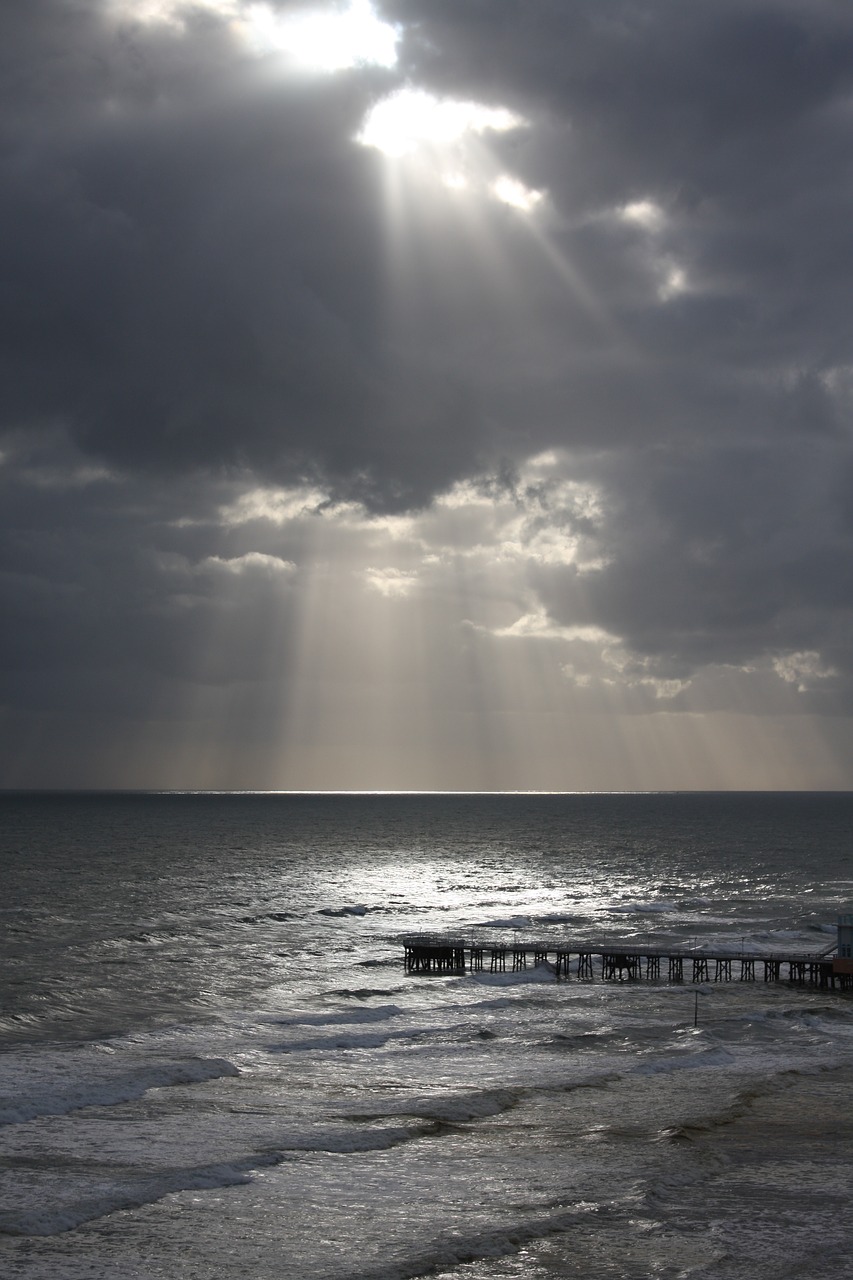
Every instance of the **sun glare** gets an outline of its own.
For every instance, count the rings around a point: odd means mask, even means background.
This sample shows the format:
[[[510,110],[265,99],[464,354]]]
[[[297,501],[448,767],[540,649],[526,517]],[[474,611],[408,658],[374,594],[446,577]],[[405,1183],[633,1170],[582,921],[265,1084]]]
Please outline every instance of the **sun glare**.
[[[413,89],[403,89],[380,101],[370,110],[356,139],[364,145],[375,148],[392,157],[402,157],[421,147],[442,148],[459,141],[467,134],[480,134],[487,131],[501,132],[522,126],[526,122],[505,108],[487,106],[473,102],[438,98],[425,91]]]
[[[285,53],[296,64],[310,70],[332,72],[359,65],[395,66],[397,59],[397,29],[378,18],[368,0],[352,0],[348,7],[322,11],[308,9],[282,17],[268,4],[255,4],[249,8],[246,20],[246,30],[249,41],[260,53]]]

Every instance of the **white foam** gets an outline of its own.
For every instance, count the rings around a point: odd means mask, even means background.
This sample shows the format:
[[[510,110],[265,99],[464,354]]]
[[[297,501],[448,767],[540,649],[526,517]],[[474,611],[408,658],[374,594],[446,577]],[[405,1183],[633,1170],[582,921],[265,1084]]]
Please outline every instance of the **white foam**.
[[[21,1090],[15,1097],[0,1095],[0,1124],[17,1124],[40,1116],[61,1115],[87,1107],[116,1105],[140,1098],[151,1089],[198,1083],[227,1076],[238,1076],[241,1072],[231,1062],[220,1058],[199,1058],[121,1071],[99,1078],[57,1081],[54,1085],[44,1080],[38,1092],[26,1093]]]
[[[12,1235],[46,1236],[59,1234],[122,1209],[130,1209],[155,1202],[174,1192],[190,1189],[206,1189],[236,1185],[248,1182],[250,1169],[280,1162],[282,1155],[260,1153],[249,1159],[198,1168],[170,1170],[158,1175],[119,1181],[107,1187],[100,1184],[97,1191],[78,1199],[57,1203],[52,1200],[33,1208],[27,1201],[27,1187],[18,1206],[11,1205],[8,1191],[4,1208],[0,1213],[0,1232]]]
[[[27,1177],[5,1184],[3,1208],[0,1212],[0,1235],[57,1235],[115,1212],[154,1203],[180,1190],[205,1190],[249,1184],[255,1171],[283,1163],[291,1153],[330,1153],[338,1155],[386,1150],[424,1134],[424,1126],[382,1125],[372,1127],[313,1124],[287,1133],[269,1134],[254,1151],[185,1167],[130,1167],[107,1160],[100,1162],[95,1153],[79,1162],[76,1176],[70,1182],[53,1163],[40,1166],[27,1157]],[[14,1156],[8,1165],[14,1170]]]

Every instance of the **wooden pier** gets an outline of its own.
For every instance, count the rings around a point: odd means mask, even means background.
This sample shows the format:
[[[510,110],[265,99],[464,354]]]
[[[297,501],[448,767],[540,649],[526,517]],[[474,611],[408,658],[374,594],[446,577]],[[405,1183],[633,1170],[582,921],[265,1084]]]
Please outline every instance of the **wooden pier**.
[[[410,972],[426,974],[457,974],[487,971],[492,973],[515,972],[547,963],[552,966],[558,981],[575,977],[590,980],[598,974],[608,980],[663,980],[675,982],[781,981],[824,988],[853,989],[853,965],[830,955],[836,944],[818,953],[732,952],[699,947],[683,948],[614,941],[593,942],[498,940],[490,941],[432,934],[405,935],[403,938],[405,968]]]

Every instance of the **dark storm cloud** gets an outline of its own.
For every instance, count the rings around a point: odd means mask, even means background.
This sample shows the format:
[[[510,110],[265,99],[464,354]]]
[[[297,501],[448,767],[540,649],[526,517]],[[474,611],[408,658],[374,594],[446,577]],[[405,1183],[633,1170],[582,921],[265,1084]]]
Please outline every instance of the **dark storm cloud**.
[[[838,672],[850,675],[853,574],[849,499],[852,477],[849,463],[839,472],[836,449],[804,442],[770,451],[751,447],[714,448],[685,457],[674,451],[647,459],[641,467],[622,460],[608,480],[613,495],[603,545],[612,558],[600,572],[585,575],[580,593],[575,570],[540,567],[532,572],[536,586],[554,617],[566,624],[594,623],[628,639],[637,653],[662,659],[661,674],[676,678],[688,677],[707,663],[747,664],[759,654],[817,650]]]
[[[187,5],[178,24],[133,21],[94,0],[32,0],[0,10],[0,432],[5,433],[2,647],[6,705],[122,708],[131,718],[159,701],[178,715],[174,690],[255,681],[268,635],[279,635],[283,672],[291,642],[286,577],[287,546],[260,525],[244,536],[210,518],[227,485],[314,483],[375,512],[417,510],[458,480],[497,475],[506,493],[531,454],[556,448],[568,473],[602,495],[594,525],[604,567],[591,573],[531,559],[528,582],[557,623],[604,627],[664,679],[684,680],[705,666],[814,653],[824,698],[842,707],[851,664],[851,459],[853,14],[845,0],[653,0],[466,0],[386,0],[381,13],[400,24],[400,65],[304,76],[251,52],[227,16]],[[531,217],[479,194],[468,208],[440,186],[405,189],[401,214],[388,211],[386,157],[353,141],[370,106],[402,83],[517,111],[527,127],[483,136],[495,167],[548,194]],[[268,574],[281,574],[273,619],[262,604]],[[541,519],[561,528],[561,512],[542,508]]]
[[[61,705],[66,714],[125,716],[142,712],[170,718],[182,712],[177,690],[265,681],[270,675],[269,644],[275,644],[275,670],[286,672],[290,644],[289,591],[296,567],[283,556],[280,539],[275,554],[241,545],[240,535],[216,523],[216,497],[228,497],[227,487],[201,497],[195,487],[176,482],[153,487],[88,467],[80,455],[50,436],[18,449],[0,470],[4,534],[0,550],[0,602],[5,624],[0,635],[0,700],[7,709],[46,713]]]
[[[427,381],[417,368],[389,367],[381,331],[384,260],[379,157],[352,142],[369,104],[390,84],[387,74],[368,71],[309,79],[275,74],[251,57],[224,23],[200,14],[185,30],[99,23],[95,5],[77,7],[40,3],[6,23],[7,89],[15,102],[7,118],[0,247],[5,285],[0,316],[4,388],[0,408],[5,428],[62,422],[85,450],[126,466],[167,471],[243,466],[286,478],[318,473],[381,504],[427,497],[471,462],[454,387]],[[452,431],[461,458],[442,457],[433,446]]]
[[[224,21],[199,11],[185,29],[110,23],[91,5],[35,4],[6,20],[7,86],[17,106],[8,115],[3,218],[3,420],[10,426],[62,421],[86,450],[128,466],[169,470],[245,465],[282,478],[318,474],[380,506],[422,501],[457,475],[533,448],[696,432],[777,426],[778,396],[742,382],[785,361],[819,367],[841,357],[851,334],[837,260],[848,249],[846,178],[838,172],[848,127],[840,104],[853,68],[851,23],[841,6],[810,7],[808,15],[782,4],[402,5],[404,73],[451,94],[519,107],[534,125],[502,142],[515,172],[549,191],[564,225],[553,237],[620,331],[618,340],[578,303],[499,208],[490,211],[498,251],[514,268],[534,330],[521,333],[496,313],[459,231],[436,220],[446,267],[438,276],[416,236],[410,288],[424,296],[421,317],[401,346],[387,331],[388,264],[381,204],[381,158],[351,141],[369,105],[395,82],[377,69],[309,79],[280,75],[251,57]],[[650,285],[649,237],[642,229],[586,216],[651,195],[671,218],[654,252],[684,260],[697,289],[663,312]]]
[[[607,548],[612,562],[577,588],[575,571],[537,566],[532,578],[555,619],[604,625],[675,678],[693,673],[706,662],[745,664],[760,654],[812,650],[845,677],[850,672],[851,527],[850,272],[853,264],[850,149],[853,16],[843,4],[723,3],[451,5],[399,4],[393,11],[420,23],[407,48],[420,74],[438,88],[506,101],[542,125],[512,154],[516,170],[533,186],[547,186],[567,219],[556,237],[593,292],[600,295],[631,350],[606,341],[576,359],[569,349],[537,389],[517,393],[550,440],[601,454],[579,468],[608,494]],[[661,306],[640,288],[644,251],[684,265],[687,288]],[[665,217],[655,230],[595,217],[603,208],[643,200],[656,201]]]

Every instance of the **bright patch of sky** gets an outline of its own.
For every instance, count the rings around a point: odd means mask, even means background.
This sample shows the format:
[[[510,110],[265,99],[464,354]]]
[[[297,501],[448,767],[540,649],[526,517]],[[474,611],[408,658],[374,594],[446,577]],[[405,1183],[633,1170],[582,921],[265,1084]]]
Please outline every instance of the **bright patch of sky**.
[[[391,567],[381,568],[369,567],[363,571],[364,580],[371,589],[386,597],[396,597],[408,595],[418,585],[418,577],[417,573]]]
[[[441,97],[409,85],[382,99],[370,109],[355,140],[365,146],[376,149],[391,161],[417,160],[420,175],[432,169],[434,179],[450,191],[483,195],[529,214],[543,198],[545,193],[528,187],[516,177],[496,170],[496,165],[483,141],[486,136],[529,127],[529,122],[505,107]]]
[[[504,637],[533,637],[543,639],[557,639],[571,641],[578,640],[595,644],[611,644],[617,639],[600,628],[591,626],[563,626],[556,623],[544,612],[540,610],[535,612],[524,614],[509,626],[496,629],[493,634]]]
[[[826,679],[836,675],[835,670],[824,663],[818,652],[811,650],[791,653],[773,659],[773,667],[777,675],[786,683],[796,685],[798,692],[806,692],[813,687],[815,681]]]
[[[647,231],[656,232],[663,228],[665,221],[664,211],[657,203],[650,199],[644,199],[639,201],[628,203],[621,208],[620,215],[624,221],[637,224]]]
[[[375,148],[390,157],[402,157],[422,147],[444,148],[458,142],[467,134],[482,134],[488,131],[502,132],[523,126],[527,122],[503,107],[492,107],[474,102],[439,98],[423,90],[406,87],[379,101],[369,112],[357,137],[363,145]]]
[[[327,500],[327,495],[321,490],[311,487],[279,488],[255,487],[219,509],[219,517],[225,526],[239,526],[255,521],[265,521],[280,526],[299,518],[316,512]]]
[[[688,280],[686,272],[683,267],[671,262],[665,262],[661,264],[663,274],[663,278],[658,288],[658,295],[661,301],[667,301],[684,293],[688,288]]]
[[[184,28],[186,17],[192,10],[205,11],[226,20],[238,19],[242,12],[242,7],[237,0],[194,0],[190,6],[184,0],[106,0],[106,9],[120,20],[146,24],[165,24],[178,28]]]
[[[398,33],[395,27],[380,20],[367,0],[353,0],[343,9],[309,9],[282,16],[267,4],[254,4],[249,7],[244,20],[247,39],[259,53],[284,53],[296,64],[308,70],[333,72],[359,65],[392,67],[396,64]]]
[[[225,558],[217,556],[209,556],[202,562],[204,567],[214,570],[239,575],[254,571],[260,571],[268,575],[290,574],[297,568],[293,562],[269,554],[253,551],[238,557]]]
[[[258,55],[282,54],[304,70],[330,73],[361,65],[392,67],[397,63],[398,30],[380,19],[368,0],[350,0],[349,5],[332,7],[306,4],[302,9],[282,14],[272,5],[264,3],[245,3],[240,0],[194,0],[190,5],[184,0],[108,0],[108,8],[121,19],[149,24],[162,23],[181,28],[192,11],[204,10],[231,24]]]
[[[504,203],[526,212],[531,211],[543,198],[544,192],[528,188],[521,181],[503,173],[491,186],[491,190],[496,199]]]
[[[511,174],[489,172],[482,154],[476,157],[463,153],[464,140],[526,127],[528,122],[505,107],[440,97],[410,85],[382,98],[368,111],[355,140],[393,160],[423,152],[433,157],[438,182],[454,191],[476,191],[527,214],[541,202],[545,192],[530,188]],[[289,66],[307,73],[328,74],[359,66],[395,67],[400,29],[380,19],[369,0],[351,0],[347,6],[310,6],[283,13],[268,3],[243,3],[239,0],[197,0],[190,8],[206,10],[228,23],[258,57],[281,55]],[[107,0],[112,11],[123,20],[183,27],[190,9],[182,0]]]

